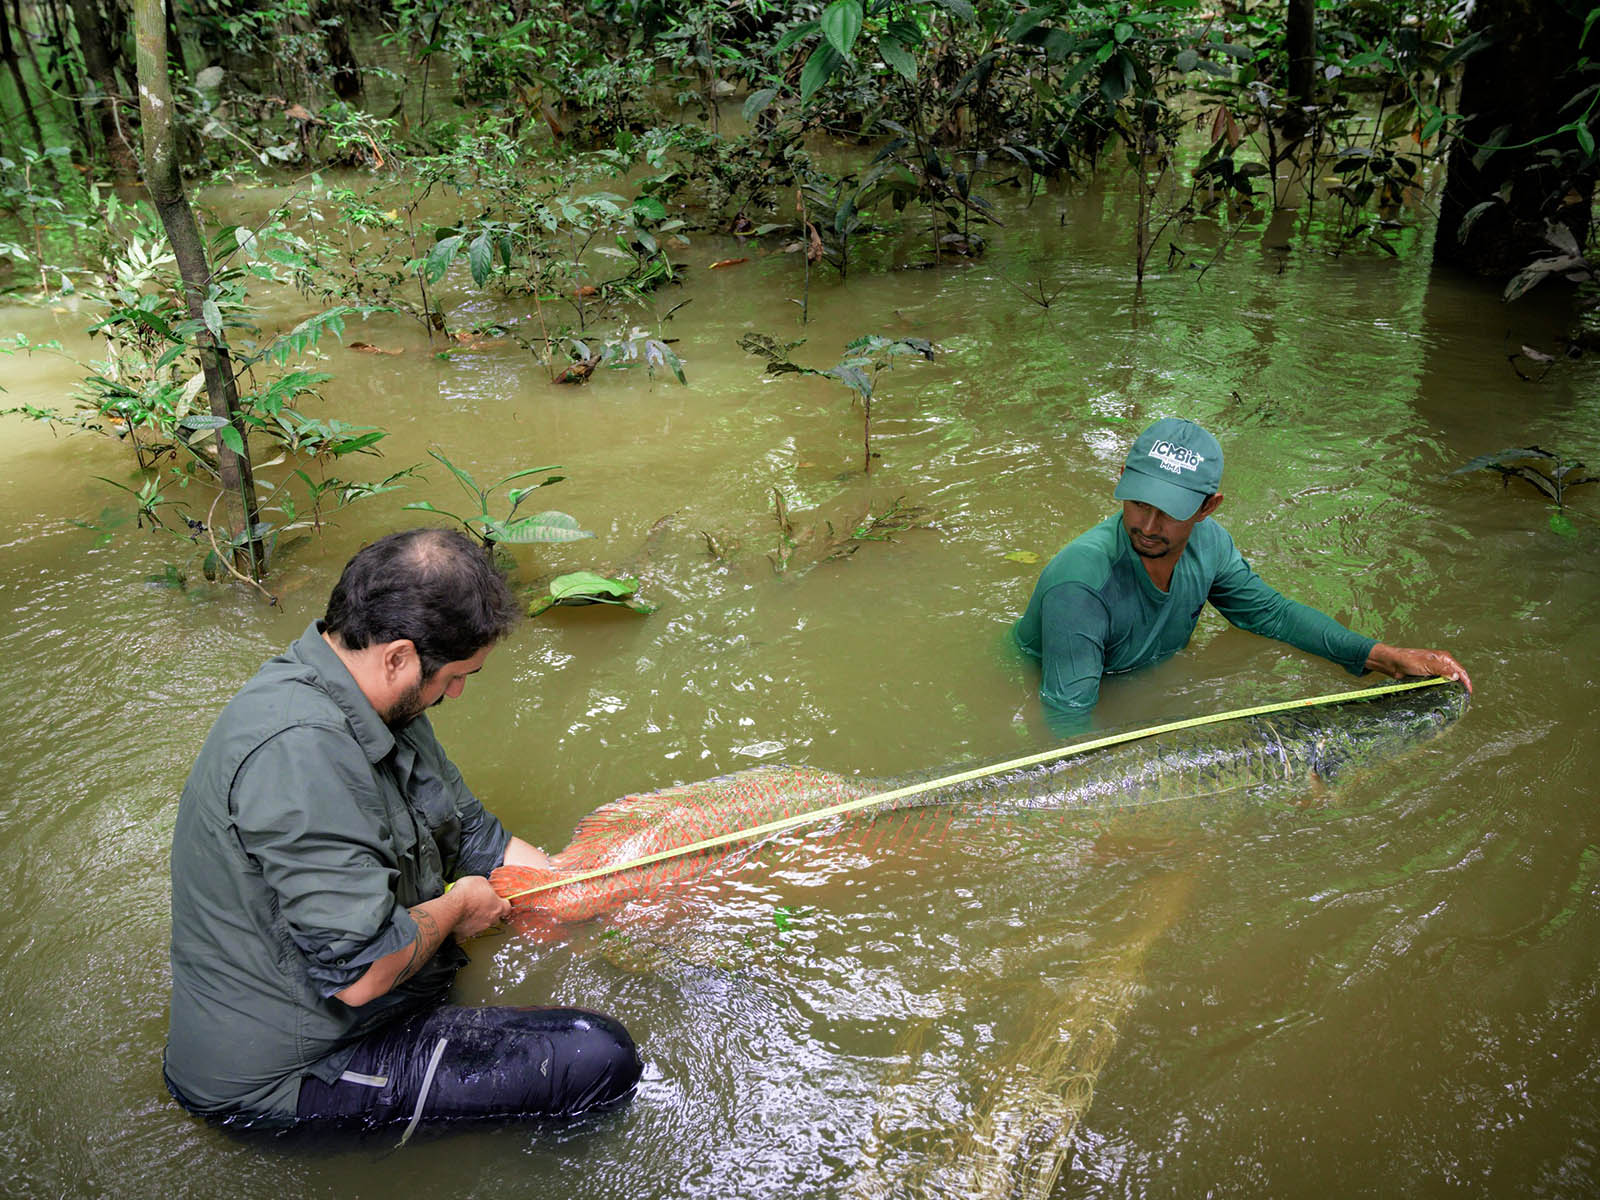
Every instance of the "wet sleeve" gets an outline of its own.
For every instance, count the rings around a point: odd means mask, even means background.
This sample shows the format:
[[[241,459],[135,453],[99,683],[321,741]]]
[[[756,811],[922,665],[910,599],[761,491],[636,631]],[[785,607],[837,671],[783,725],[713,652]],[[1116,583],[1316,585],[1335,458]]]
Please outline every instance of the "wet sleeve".
[[[283,732],[255,751],[237,774],[231,796],[235,825],[243,850],[259,868],[309,975],[323,996],[330,997],[358,979],[373,962],[415,941],[417,928],[406,908],[395,902],[399,873],[386,812],[365,755],[344,730],[302,725]]]
[[[461,825],[461,840],[454,878],[470,875],[487,875],[502,863],[511,836],[498,819],[484,807],[467,786],[460,772],[446,756],[441,762],[440,775],[451,795],[454,808]]]
[[[1377,642],[1352,631],[1320,611],[1282,596],[1258,577],[1228,539],[1225,565],[1215,578],[1207,598],[1234,626],[1284,642],[1337,663],[1358,677],[1365,672],[1368,655]]]
[[[1096,704],[1105,661],[1105,649],[1110,629],[1110,615],[1100,595],[1082,583],[1068,582],[1052,587],[1043,598],[1040,613],[1040,632],[1042,677],[1040,692],[1052,729],[1059,733],[1079,731],[1088,724],[1088,716]]]

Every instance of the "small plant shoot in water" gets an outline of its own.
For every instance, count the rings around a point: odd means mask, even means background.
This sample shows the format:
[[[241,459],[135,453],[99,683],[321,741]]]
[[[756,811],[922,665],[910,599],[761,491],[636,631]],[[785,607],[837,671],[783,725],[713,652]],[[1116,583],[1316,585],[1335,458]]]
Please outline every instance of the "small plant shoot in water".
[[[932,362],[935,352],[934,343],[922,338],[887,338],[880,335],[865,335],[854,340],[845,347],[845,355],[834,366],[822,370],[798,365],[788,355],[804,341],[781,342],[767,334],[751,333],[740,337],[739,344],[742,349],[767,361],[765,373],[774,375],[791,374],[820,376],[832,379],[850,389],[860,401],[863,411],[863,472],[870,472],[874,454],[870,444],[873,397],[879,375],[893,366],[896,359],[913,355]]]
[[[498,489],[516,480],[563,469],[557,465],[528,468],[514,472],[485,487],[480,486],[470,474],[437,450],[430,450],[429,455],[446,467],[464,491],[479,506],[476,513],[460,514],[439,508],[427,501],[414,502],[403,507],[450,517],[488,548],[499,544],[564,543],[594,536],[592,532],[581,530],[575,518],[563,512],[548,510],[518,519],[515,515],[525,499],[539,489],[562,481],[566,476],[554,474],[531,486],[510,489],[506,496],[507,510],[502,518],[491,514],[490,497]]]
[[[1556,505],[1556,511],[1550,515],[1549,527],[1560,536],[1575,537],[1576,531],[1565,511],[1566,492],[1577,485],[1600,481],[1600,476],[1571,477],[1586,464],[1580,461],[1566,459],[1560,454],[1535,446],[1515,447],[1476,457],[1453,472],[1455,476],[1479,470],[1493,470],[1502,476],[1503,486],[1508,487],[1513,477],[1525,480]],[[1548,464],[1549,472],[1534,465],[1528,465],[1530,461]]]

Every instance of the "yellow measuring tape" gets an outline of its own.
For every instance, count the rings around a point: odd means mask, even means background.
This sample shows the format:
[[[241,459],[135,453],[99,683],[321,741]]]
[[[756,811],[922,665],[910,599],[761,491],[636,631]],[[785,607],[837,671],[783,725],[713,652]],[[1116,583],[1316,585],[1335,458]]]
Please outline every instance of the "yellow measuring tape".
[[[1166,733],[1239,719],[1431,687],[1451,681],[1437,677],[1270,704],[1197,717],[1106,736],[1045,751],[858,798],[650,854],[618,864],[590,869],[508,894],[505,899],[512,900],[733,843],[752,840],[861,809],[884,804],[934,790]]]

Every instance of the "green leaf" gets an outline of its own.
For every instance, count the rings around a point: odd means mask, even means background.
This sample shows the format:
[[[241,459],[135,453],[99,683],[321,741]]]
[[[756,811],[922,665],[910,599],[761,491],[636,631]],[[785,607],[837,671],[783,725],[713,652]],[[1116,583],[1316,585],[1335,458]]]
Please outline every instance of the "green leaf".
[[[787,50],[808,36],[818,31],[820,27],[820,22],[814,20],[805,22],[793,28],[780,37],[774,47],[774,52],[780,54]]]
[[[870,379],[858,366],[842,365],[823,373],[837,379],[860,394],[863,398],[870,397],[872,393],[872,384]]]
[[[834,73],[844,60],[830,43],[824,42],[816,47],[810,55],[802,72],[800,83],[802,104],[806,103],[810,98]]]
[[[203,301],[202,309],[204,324],[214,338],[221,339],[222,335],[222,318],[220,309],[214,299],[208,297]]]
[[[878,42],[878,50],[885,63],[909,82],[914,82],[916,77],[916,61],[913,55],[898,41],[885,37]]]
[[[1593,135],[1586,124],[1580,123],[1575,130],[1577,140],[1580,147],[1586,156],[1592,158],[1595,153],[1595,143]]]
[[[1187,73],[1195,69],[1199,60],[1198,52],[1192,48],[1187,48],[1179,52],[1174,61],[1174,68],[1181,73]]]
[[[476,286],[482,287],[490,275],[493,265],[493,247],[490,240],[489,233],[485,230],[469,245],[468,254],[470,271]]]
[[[245,447],[244,442],[237,428],[231,423],[225,423],[217,427],[217,436],[234,454],[241,457],[245,457]]]
[[[1576,537],[1578,532],[1571,520],[1563,512],[1559,511],[1550,515],[1549,522],[1549,528],[1559,536],[1570,538]]]
[[[557,604],[572,606],[601,603],[620,604],[642,614],[654,612],[656,607],[638,600],[635,595],[639,580],[632,578],[613,579],[590,571],[579,571],[555,577],[551,582],[549,592],[531,604],[529,611],[531,616],[536,616]]]
[[[658,221],[667,218],[667,209],[660,199],[652,196],[641,196],[633,202],[632,209],[633,213],[642,219]]]
[[[1452,475],[1459,475],[1482,469],[1492,469],[1531,458],[1540,458],[1559,461],[1559,456],[1536,446],[1514,447],[1478,456],[1451,472]]]
[[[833,0],[821,14],[820,23],[825,38],[842,57],[849,57],[854,43],[860,32],[863,20],[863,13],[860,0]]]
[[[743,118],[747,122],[752,122],[764,111],[769,107],[777,95],[779,88],[766,88],[752,93],[745,102],[742,109]]]
[[[457,254],[465,235],[456,234],[442,239],[432,247],[425,261],[424,272],[427,283],[436,283],[444,277]]]
[[[565,513],[557,511],[545,511],[514,522],[485,522],[485,528],[496,541],[517,544],[542,543],[566,543],[593,537],[593,532],[581,530],[576,519]]]

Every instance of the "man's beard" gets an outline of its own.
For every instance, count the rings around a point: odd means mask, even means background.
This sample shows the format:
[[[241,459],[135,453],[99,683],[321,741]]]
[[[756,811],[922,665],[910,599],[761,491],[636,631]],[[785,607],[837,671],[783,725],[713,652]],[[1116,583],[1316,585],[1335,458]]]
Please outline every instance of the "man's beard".
[[[419,681],[402,694],[388,710],[381,715],[386,725],[393,729],[398,729],[408,724],[430,706],[422,702],[423,688]],[[441,703],[444,697],[442,695],[433,705]]]
[[[1164,557],[1171,552],[1171,542],[1164,539],[1145,539],[1160,547],[1156,549],[1143,549],[1130,530],[1129,535],[1129,543],[1136,553],[1142,557],[1153,559]],[[1142,538],[1146,535],[1138,535]]]

